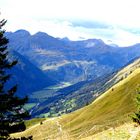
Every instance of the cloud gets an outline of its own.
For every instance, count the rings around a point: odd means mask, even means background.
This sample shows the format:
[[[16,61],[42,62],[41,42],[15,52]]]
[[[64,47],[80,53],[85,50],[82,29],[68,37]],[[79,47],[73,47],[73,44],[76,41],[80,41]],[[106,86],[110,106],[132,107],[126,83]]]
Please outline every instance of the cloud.
[[[111,40],[112,42],[121,46],[127,46],[132,45],[136,43],[140,43],[140,36],[138,32],[135,32],[130,29],[132,28],[127,29],[120,26],[116,26],[108,25],[105,23],[99,24],[98,26],[98,22],[86,21],[85,23],[83,22],[71,21],[63,20],[56,20],[58,19],[52,20],[53,19],[49,20],[48,19],[42,20],[32,20],[27,18],[26,20],[22,20],[22,18],[15,23],[14,21],[10,20],[10,23],[6,25],[6,30],[17,31],[15,30],[21,29],[25,29],[31,32],[31,34],[34,34],[39,31],[45,32],[55,37],[61,37],[59,38],[67,37],[72,40],[80,40],[92,38],[101,39],[107,43]]]
[[[88,29],[92,28],[90,29],[94,28],[98,28],[96,29],[100,28],[101,29],[102,27],[102,29],[109,28],[110,28],[111,25],[109,25],[103,22],[95,21],[91,20],[93,21],[88,20],[84,20],[80,19],[82,20],[78,19],[80,20],[70,20],[74,28],[75,27],[79,27],[90,28]]]
[[[109,24],[114,24],[127,26],[136,27],[140,27],[140,14],[139,16],[140,10],[139,8],[140,2],[139,0],[104,0],[106,1],[100,0],[50,0],[1,0],[1,12],[5,15],[7,19],[15,19],[15,23],[20,17],[25,18],[30,18],[34,19],[39,18],[47,18],[72,19],[77,20],[75,19],[89,20],[96,21],[105,22]]]
[[[39,31],[45,32],[55,37],[64,37],[66,36],[73,40],[81,39],[94,38],[100,38],[107,42],[110,40],[119,45],[124,46],[131,45],[140,42],[140,8],[139,10],[140,1],[138,0],[104,0],[106,1],[100,0],[56,0],[11,0],[1,0],[1,7],[0,11],[2,12],[2,16],[9,20],[6,26],[6,30],[14,31],[20,29],[24,29],[28,30],[33,34]]]

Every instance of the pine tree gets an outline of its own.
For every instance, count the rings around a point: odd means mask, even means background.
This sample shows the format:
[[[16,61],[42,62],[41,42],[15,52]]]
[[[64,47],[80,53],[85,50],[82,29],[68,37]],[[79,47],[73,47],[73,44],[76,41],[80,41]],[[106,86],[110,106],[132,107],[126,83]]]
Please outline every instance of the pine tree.
[[[137,92],[136,100],[137,106],[137,110],[132,117],[133,121],[137,123],[139,126],[140,124],[140,89],[138,89]]]
[[[17,132],[25,130],[26,128],[23,120],[28,116],[28,112],[23,109],[24,104],[27,102],[27,97],[21,99],[15,95],[17,89],[17,85],[15,85],[9,89],[5,89],[5,85],[8,80],[10,79],[11,75],[8,71],[15,65],[17,64],[17,61],[15,60],[9,60],[8,55],[8,47],[7,49],[8,40],[4,35],[5,31],[1,28],[5,25],[6,21],[7,20],[1,20],[0,23],[0,139],[4,140],[6,139],[10,139],[10,134],[14,132]]]

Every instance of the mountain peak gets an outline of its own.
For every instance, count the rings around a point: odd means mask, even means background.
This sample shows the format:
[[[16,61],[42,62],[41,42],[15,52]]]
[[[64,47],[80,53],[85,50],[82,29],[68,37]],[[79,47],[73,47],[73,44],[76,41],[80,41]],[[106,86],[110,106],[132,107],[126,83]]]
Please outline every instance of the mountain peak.
[[[45,36],[49,37],[53,37],[44,32],[39,31],[39,32],[36,33],[32,36],[36,36],[40,37],[44,36],[47,37]]]
[[[71,40],[67,37],[65,37],[63,38],[59,39],[65,42],[69,41]]]
[[[89,48],[97,46],[104,46],[106,44],[100,39],[89,39],[85,41],[86,43],[86,48]]]
[[[27,30],[21,29],[14,32],[14,33],[19,35],[22,36],[30,36],[30,34]]]

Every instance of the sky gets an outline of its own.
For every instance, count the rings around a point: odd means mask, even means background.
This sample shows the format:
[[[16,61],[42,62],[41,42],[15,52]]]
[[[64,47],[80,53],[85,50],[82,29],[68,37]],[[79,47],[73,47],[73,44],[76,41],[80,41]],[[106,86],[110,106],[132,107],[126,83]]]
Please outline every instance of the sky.
[[[140,0],[0,0],[0,13],[1,11],[0,19],[6,18],[8,21],[5,27],[6,31],[15,31],[19,29],[24,29],[28,30],[32,35],[39,31],[45,32],[55,37],[61,37],[59,38],[67,37],[72,40],[77,40],[93,38],[101,39],[110,44],[114,43],[119,45],[123,47],[135,44],[140,42]]]

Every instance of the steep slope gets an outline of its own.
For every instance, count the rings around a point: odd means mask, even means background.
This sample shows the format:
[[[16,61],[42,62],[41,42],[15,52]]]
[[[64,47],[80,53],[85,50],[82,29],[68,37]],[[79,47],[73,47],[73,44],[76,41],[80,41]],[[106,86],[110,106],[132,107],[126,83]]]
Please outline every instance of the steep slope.
[[[44,124],[39,126],[32,129],[32,128],[22,133],[22,135],[26,135],[33,134],[34,138],[35,139],[44,138],[61,139],[72,139],[77,140],[88,137],[92,139],[92,136],[97,133],[101,131],[104,131],[105,129],[114,128],[120,125],[125,122],[131,122],[130,116],[129,115],[135,111],[136,107],[135,101],[136,91],[140,84],[140,69],[138,66],[137,68],[127,76],[127,77],[116,84],[99,97],[91,104],[79,110],[69,114],[67,114],[57,118],[54,118],[44,121]],[[14,135],[18,137],[19,134]],[[40,129],[42,130],[38,132],[39,128]],[[128,67],[131,66],[130,64]]]
[[[136,69],[140,67],[140,59],[135,59],[137,60],[134,60],[128,63],[131,63],[127,66],[126,66],[116,73],[114,77],[109,81],[107,82],[109,83],[113,82],[116,83],[116,82],[125,78],[129,75]]]
[[[13,85],[17,83],[18,84],[18,89],[17,94],[21,96],[25,96],[34,91],[39,90],[47,86],[49,86],[55,84],[55,82],[47,77],[47,75],[46,75],[38,68],[27,59],[26,58],[15,51],[10,50],[10,54],[9,59],[13,59],[18,60],[18,64],[9,72],[12,73],[12,78],[7,84],[8,87]]]

